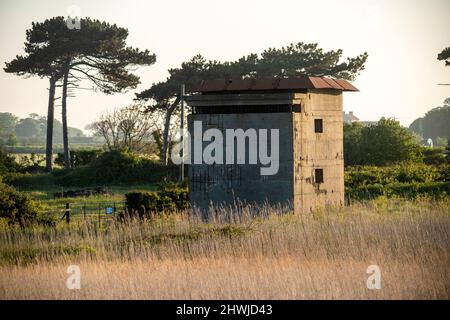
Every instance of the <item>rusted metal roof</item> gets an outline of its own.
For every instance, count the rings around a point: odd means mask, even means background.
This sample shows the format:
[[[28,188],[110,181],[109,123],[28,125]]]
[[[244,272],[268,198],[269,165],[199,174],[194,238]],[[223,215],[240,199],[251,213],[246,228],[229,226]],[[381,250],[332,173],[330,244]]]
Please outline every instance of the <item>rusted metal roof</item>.
[[[360,91],[346,80],[340,79],[335,79],[323,77],[297,77],[295,78],[284,78],[262,79],[227,80],[204,80],[197,86],[191,88],[190,92],[213,92],[236,91],[247,91],[270,90],[293,90],[316,89],[331,89],[343,91]]]

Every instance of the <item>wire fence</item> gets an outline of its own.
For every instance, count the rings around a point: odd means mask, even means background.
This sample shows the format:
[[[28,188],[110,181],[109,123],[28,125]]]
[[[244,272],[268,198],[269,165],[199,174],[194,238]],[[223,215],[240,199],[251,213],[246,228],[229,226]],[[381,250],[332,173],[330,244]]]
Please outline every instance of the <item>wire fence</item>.
[[[94,217],[100,219],[109,219],[114,217],[125,210],[125,201],[103,201],[101,202],[67,202],[60,207],[60,209],[53,210],[48,212],[48,213],[59,216],[61,220],[65,220],[68,224],[73,219],[85,219]]]

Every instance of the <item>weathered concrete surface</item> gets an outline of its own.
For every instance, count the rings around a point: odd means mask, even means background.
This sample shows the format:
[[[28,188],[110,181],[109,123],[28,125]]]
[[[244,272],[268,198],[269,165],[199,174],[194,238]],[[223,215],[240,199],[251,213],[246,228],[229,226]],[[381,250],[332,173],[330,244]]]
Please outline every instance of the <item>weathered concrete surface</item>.
[[[193,121],[203,121],[203,131],[209,128],[216,128],[222,131],[225,138],[225,129],[269,129],[280,129],[279,172],[273,176],[260,176],[260,164],[222,165],[193,164],[189,166],[189,185],[190,201],[193,206],[205,209],[210,205],[232,205],[237,202],[264,204],[293,204],[295,213],[306,213],[321,207],[343,205],[344,199],[342,92],[337,90],[311,89],[305,92],[291,94],[292,104],[300,105],[300,112],[270,113],[206,114],[193,114],[188,117],[188,130],[193,135]],[[315,182],[314,169],[323,169],[324,182],[319,184]],[[314,129],[314,119],[323,119],[323,133],[316,133]],[[226,105],[239,98],[235,97],[226,99],[223,103]],[[240,94],[242,100],[250,104],[254,103],[246,95],[244,100]],[[200,105],[202,97],[197,95],[195,104]],[[286,96],[279,96],[278,99],[284,104]],[[272,101],[270,94],[266,94],[265,98]],[[203,141],[203,148],[210,143]],[[221,103],[217,102],[216,107],[220,108]],[[245,148],[248,152],[248,143]]]
[[[236,164],[237,153],[235,149],[235,164],[216,165],[196,164],[189,165],[189,190],[191,205],[205,209],[209,205],[231,205],[238,201],[245,203],[260,203],[267,202],[271,204],[285,204],[292,201],[293,193],[293,180],[292,123],[292,113],[248,113],[244,114],[205,114],[189,115],[188,120],[188,129],[193,135],[193,121],[201,121],[203,132],[210,128],[216,128],[222,131],[224,138],[226,129],[235,129],[240,128],[244,130],[251,129],[269,129],[279,129],[280,150],[279,155],[279,169],[277,174],[272,176],[262,176],[260,172],[261,164]],[[248,163],[248,140],[246,146],[246,163]],[[192,137],[191,151],[193,149],[194,137]],[[209,142],[203,142],[203,149]],[[270,154],[270,144],[268,148]]]
[[[308,93],[299,95],[302,102],[302,113],[294,113],[294,178],[294,209],[296,213],[304,213],[309,212],[319,207],[344,205],[344,173],[343,148],[342,93],[334,90],[309,90]],[[323,168],[324,182],[319,184],[315,183],[314,170]],[[323,119],[323,133],[314,133],[314,119]]]

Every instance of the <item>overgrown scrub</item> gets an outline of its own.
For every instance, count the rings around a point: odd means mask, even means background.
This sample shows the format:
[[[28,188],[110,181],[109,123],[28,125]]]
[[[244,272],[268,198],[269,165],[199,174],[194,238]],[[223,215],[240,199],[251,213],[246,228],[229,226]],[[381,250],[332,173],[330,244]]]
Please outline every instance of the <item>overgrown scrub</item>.
[[[155,214],[159,212],[172,212],[176,210],[183,210],[189,208],[188,190],[186,186],[181,187],[176,183],[168,181],[164,181],[158,184],[158,190],[155,192],[144,192],[136,191],[125,194],[127,211],[131,213],[138,212],[140,216],[146,213]]]
[[[6,182],[10,182],[12,179],[12,175],[16,172],[18,168],[18,164],[15,162],[14,158],[7,153],[4,149],[0,144],[0,177],[2,177],[3,181]]]
[[[436,166],[417,163],[406,164],[385,167],[367,166],[345,167],[345,185],[347,197],[351,199],[361,199],[374,198],[378,196],[393,196],[413,198],[420,196],[430,196],[444,198],[450,194],[450,165],[446,164]]]
[[[421,147],[416,138],[407,128],[402,127],[398,121],[382,117],[375,125],[363,126],[361,123],[355,122],[351,124],[344,124],[343,130],[344,136],[344,160],[346,165],[372,165],[383,166],[407,162],[422,162]]]
[[[252,208],[244,208],[240,214],[231,215],[220,210],[206,223],[199,217],[186,211],[160,216],[148,221],[131,221],[125,224],[112,221],[99,225],[96,219],[80,221],[69,226],[61,224],[54,228],[36,226],[23,230],[6,226],[0,227],[0,299],[259,299],[450,299],[450,250],[450,206],[448,201],[387,199],[387,197],[363,203],[357,203],[339,210],[333,209],[306,215],[283,214],[275,208],[267,207],[265,217],[255,216]],[[82,275],[82,290],[66,290],[67,267],[72,264],[80,265]],[[382,290],[367,290],[367,266],[374,264],[381,268]]]
[[[17,173],[17,172],[9,175],[9,181],[11,185],[20,190],[40,189],[46,187],[55,186],[54,176],[50,173]]]
[[[166,176],[175,176],[177,173],[177,168],[173,166],[164,166],[157,162],[146,158],[135,155],[133,153],[122,151],[110,151],[102,154],[88,165],[75,168],[71,170],[63,170],[55,173],[56,183],[62,186],[88,186],[113,185],[131,183],[154,183]]]
[[[83,166],[85,166],[89,164],[99,157],[102,152],[102,150],[96,149],[90,149],[88,150],[71,150],[70,153],[70,157],[71,167],[73,168]],[[60,152],[56,156],[55,160],[55,164],[59,164],[62,168],[64,165],[64,154]]]
[[[2,183],[0,179],[0,218],[4,218],[10,224],[18,224],[22,227],[35,223],[51,224],[53,220],[42,213],[42,208],[38,202],[32,199],[27,194],[18,191],[12,187]]]
[[[432,148],[428,147],[422,147],[421,154],[422,154],[423,162],[426,164],[431,165],[435,165],[450,164],[450,156],[445,154],[445,148],[443,147],[436,147]]]

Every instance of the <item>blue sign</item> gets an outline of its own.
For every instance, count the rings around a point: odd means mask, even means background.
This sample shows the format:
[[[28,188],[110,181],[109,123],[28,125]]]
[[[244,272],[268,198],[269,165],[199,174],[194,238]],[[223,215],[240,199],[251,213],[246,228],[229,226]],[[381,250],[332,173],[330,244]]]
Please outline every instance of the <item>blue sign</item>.
[[[112,214],[113,212],[113,208],[111,207],[107,207],[106,210],[106,214]]]

